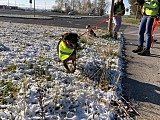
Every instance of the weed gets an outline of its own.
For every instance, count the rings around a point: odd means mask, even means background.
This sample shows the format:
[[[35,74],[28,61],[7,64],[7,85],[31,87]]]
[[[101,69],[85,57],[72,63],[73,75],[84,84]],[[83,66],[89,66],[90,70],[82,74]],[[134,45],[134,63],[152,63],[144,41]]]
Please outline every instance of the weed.
[[[45,120],[45,109],[44,102],[44,98],[46,95],[46,89],[42,87],[39,85],[38,86],[38,90],[37,88],[38,97],[37,95],[38,99],[41,112],[40,110],[40,116],[42,120]]]
[[[5,82],[7,81],[2,80],[0,83],[0,88],[2,88],[0,91],[0,103],[5,104],[7,103],[7,100],[4,98],[9,97],[11,99],[16,99],[17,94],[20,89],[17,85],[13,84],[13,82],[11,81]]]
[[[43,37],[47,37],[54,38],[57,36],[51,34],[45,33],[44,32]]]
[[[79,43],[87,43],[87,40],[83,38],[82,37],[79,41]]]
[[[3,72],[6,72],[15,71],[17,66],[13,64],[12,64],[8,66],[4,69],[3,68]]]

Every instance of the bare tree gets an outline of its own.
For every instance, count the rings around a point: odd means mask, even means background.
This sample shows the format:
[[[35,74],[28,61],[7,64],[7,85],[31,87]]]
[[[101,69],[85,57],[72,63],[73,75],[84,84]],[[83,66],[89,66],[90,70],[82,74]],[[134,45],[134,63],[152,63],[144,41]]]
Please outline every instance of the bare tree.
[[[55,3],[57,3],[57,10],[62,12],[62,10],[64,6],[63,7],[64,3],[63,0],[55,0]]]
[[[108,5],[106,1],[108,0],[92,0],[94,1],[88,0],[56,0],[55,2],[57,5],[56,9],[59,11],[65,10],[65,12],[70,12],[68,11],[73,10],[77,12],[82,14],[95,13],[96,13],[97,11],[98,15],[103,15],[106,11],[106,7],[107,9]]]
[[[78,0],[77,3],[77,7],[76,7],[78,12],[82,14],[82,7],[81,0]]]
[[[97,2],[98,7],[97,5],[99,15],[101,16],[105,14],[107,6],[107,0],[98,0],[98,4]]]
[[[92,13],[95,13],[97,9],[97,0],[94,0],[92,4]]]
[[[92,5],[90,0],[87,0],[87,4],[86,8],[87,6],[87,11],[88,13],[92,11],[92,6],[90,5]]]
[[[82,6],[82,14],[86,13],[87,9],[86,5],[87,7],[87,3],[86,0],[82,0],[81,2]]]

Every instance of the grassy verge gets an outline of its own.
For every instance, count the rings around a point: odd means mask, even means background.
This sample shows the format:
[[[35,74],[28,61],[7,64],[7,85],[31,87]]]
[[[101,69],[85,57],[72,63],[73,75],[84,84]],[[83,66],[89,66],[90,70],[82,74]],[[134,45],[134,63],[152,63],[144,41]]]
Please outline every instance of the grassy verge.
[[[139,19],[131,18],[122,18],[122,21],[126,23],[137,24],[141,23],[140,22],[140,20]]]
[[[126,17],[122,17],[122,21],[125,23],[135,24],[139,24],[140,23],[140,19],[135,19],[132,15],[131,17],[125,16]],[[159,19],[159,24],[158,24],[160,27],[160,21]]]

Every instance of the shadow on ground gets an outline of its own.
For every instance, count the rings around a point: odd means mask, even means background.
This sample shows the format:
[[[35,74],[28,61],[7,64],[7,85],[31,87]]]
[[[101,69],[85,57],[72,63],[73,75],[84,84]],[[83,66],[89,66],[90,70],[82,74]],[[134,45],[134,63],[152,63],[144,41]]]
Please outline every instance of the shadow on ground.
[[[160,87],[150,84],[146,83],[139,82],[139,81],[128,78],[124,78],[122,82],[123,88],[124,88],[124,92],[127,96],[128,99],[141,102],[146,102],[156,104],[156,105],[160,105]],[[137,86],[132,86],[135,85]],[[125,89],[128,88],[130,89]],[[143,88],[143,92],[142,90]]]

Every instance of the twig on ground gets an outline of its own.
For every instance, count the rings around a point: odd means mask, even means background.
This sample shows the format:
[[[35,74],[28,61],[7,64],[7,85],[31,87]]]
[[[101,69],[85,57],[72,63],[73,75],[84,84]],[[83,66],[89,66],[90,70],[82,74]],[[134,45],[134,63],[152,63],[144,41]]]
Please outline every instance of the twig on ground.
[[[46,89],[42,88],[39,84],[38,86],[38,90],[37,91],[39,95],[38,94],[39,105],[41,110],[40,115],[42,119],[43,120],[45,120],[45,114],[44,109],[45,111],[44,104],[45,90]]]
[[[122,96],[121,97],[126,103],[127,104],[128,104],[131,109],[132,107],[132,110],[136,112],[136,115],[137,113],[140,117],[141,116],[139,112],[133,108],[131,104]]]
[[[119,74],[117,79],[114,85],[111,89],[112,90],[116,90],[117,88],[118,83],[120,79],[120,76],[122,75]]]
[[[26,99],[27,99],[26,95],[26,91],[27,81],[26,83],[27,78],[25,74],[23,81],[23,92],[24,98],[23,102],[24,106],[23,110],[24,112],[24,117],[26,117]]]

